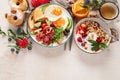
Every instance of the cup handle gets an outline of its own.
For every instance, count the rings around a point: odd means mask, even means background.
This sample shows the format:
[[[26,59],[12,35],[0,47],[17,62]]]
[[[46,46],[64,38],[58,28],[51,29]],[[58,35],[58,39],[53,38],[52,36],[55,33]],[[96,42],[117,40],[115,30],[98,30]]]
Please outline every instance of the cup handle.
[[[114,28],[110,28],[111,34],[113,37],[111,37],[111,43],[113,43],[117,41],[119,41],[119,34],[118,30],[117,30]]]

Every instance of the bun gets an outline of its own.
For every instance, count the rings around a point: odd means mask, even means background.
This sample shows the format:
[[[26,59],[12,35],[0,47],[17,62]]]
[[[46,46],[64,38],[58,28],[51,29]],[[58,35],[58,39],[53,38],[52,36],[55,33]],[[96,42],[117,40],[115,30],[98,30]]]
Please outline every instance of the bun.
[[[17,8],[23,11],[27,10],[28,8],[28,4],[27,0],[10,0],[9,3],[12,8]]]
[[[32,30],[32,26],[35,27],[32,25],[40,19],[44,18],[43,12],[39,9],[37,7],[30,15],[28,21],[28,25]]]
[[[23,24],[24,20],[24,15],[23,11],[19,10],[21,9],[12,8],[10,13],[6,13],[5,16],[9,23],[13,25],[14,26],[19,26]]]

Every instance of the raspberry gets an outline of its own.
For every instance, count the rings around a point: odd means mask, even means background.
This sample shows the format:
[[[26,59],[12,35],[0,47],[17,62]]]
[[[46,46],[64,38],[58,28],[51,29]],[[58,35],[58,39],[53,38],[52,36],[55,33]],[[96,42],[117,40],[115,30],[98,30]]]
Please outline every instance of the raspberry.
[[[86,38],[87,36],[87,34],[82,34],[82,38]]]
[[[78,42],[82,43],[80,42],[82,42],[82,38],[80,37],[77,38]]]
[[[96,41],[99,43],[103,42],[102,41],[102,37],[98,37]]]

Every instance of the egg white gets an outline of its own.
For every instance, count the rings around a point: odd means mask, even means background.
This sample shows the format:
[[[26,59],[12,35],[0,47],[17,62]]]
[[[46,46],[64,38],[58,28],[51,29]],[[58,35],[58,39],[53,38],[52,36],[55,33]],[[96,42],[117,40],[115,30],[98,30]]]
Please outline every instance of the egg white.
[[[62,26],[64,30],[68,25],[68,20],[66,16],[61,17],[64,18],[65,22],[66,23]]]
[[[63,13],[63,8],[61,6],[62,10],[62,14],[58,16],[57,16],[53,14],[52,15],[52,11],[53,11],[55,7],[61,7],[56,5],[55,5],[51,5],[47,7],[44,13],[45,18],[46,17],[51,21],[55,21],[61,17],[62,17]]]

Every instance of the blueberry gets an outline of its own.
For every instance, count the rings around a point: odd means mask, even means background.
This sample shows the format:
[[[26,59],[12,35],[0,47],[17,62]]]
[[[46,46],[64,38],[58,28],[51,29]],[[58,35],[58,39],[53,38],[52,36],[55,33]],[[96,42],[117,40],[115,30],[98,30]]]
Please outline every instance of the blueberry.
[[[55,25],[54,24],[50,24],[50,27],[55,27]]]
[[[19,54],[19,51],[17,49],[16,54]]]
[[[80,45],[84,47],[86,45],[84,43],[80,43],[82,44]]]
[[[16,50],[13,48],[11,48],[11,52],[14,52]]]
[[[41,28],[42,28],[42,26],[38,27]]]
[[[32,47],[28,47],[28,50],[32,50]]]
[[[23,29],[19,28],[17,30],[17,34],[20,34],[22,30]]]
[[[33,44],[31,40],[30,43],[31,44]]]
[[[17,47],[18,45],[18,43],[16,42]]]
[[[68,35],[70,31],[68,30],[66,30],[63,32],[65,36],[69,36]]]
[[[9,43],[11,41],[13,40],[10,38],[8,38]]]
[[[71,31],[66,29],[65,31],[68,33]]]

